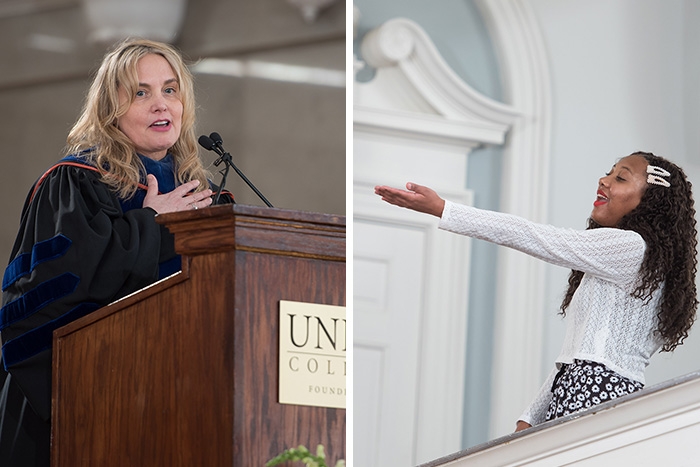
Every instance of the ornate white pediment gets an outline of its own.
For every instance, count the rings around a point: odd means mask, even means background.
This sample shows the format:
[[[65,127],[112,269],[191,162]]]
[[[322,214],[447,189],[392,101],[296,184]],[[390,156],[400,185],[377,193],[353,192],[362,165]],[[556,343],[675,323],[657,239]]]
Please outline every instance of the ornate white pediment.
[[[367,65],[376,68],[375,78],[366,83],[356,82],[354,90],[354,123],[356,129],[400,134],[405,137],[415,137],[425,140],[434,140],[471,147],[487,144],[503,144],[507,132],[519,115],[515,108],[489,98],[475,90],[465,82],[448,66],[427,34],[419,25],[408,19],[399,18],[390,20],[366,34],[361,43],[362,58]]]

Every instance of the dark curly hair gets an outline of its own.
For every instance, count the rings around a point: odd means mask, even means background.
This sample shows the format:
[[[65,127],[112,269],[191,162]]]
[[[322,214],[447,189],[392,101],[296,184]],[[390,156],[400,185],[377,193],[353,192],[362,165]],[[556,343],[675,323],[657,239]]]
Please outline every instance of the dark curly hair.
[[[648,184],[638,206],[622,218],[617,227],[639,233],[646,243],[647,248],[640,272],[639,284],[631,296],[649,301],[653,292],[663,285],[663,293],[657,314],[658,326],[656,331],[663,341],[662,351],[671,352],[688,337],[688,332],[696,318],[697,302],[695,279],[697,268],[696,248],[697,238],[694,202],[692,194],[692,185],[681,168],[661,157],[645,152],[636,152],[632,154],[644,157],[650,165],[658,166],[670,172],[670,187]],[[583,276],[583,272],[572,270],[568,280],[568,288],[561,305],[561,315],[565,313]],[[600,228],[599,224],[589,218],[588,228]]]

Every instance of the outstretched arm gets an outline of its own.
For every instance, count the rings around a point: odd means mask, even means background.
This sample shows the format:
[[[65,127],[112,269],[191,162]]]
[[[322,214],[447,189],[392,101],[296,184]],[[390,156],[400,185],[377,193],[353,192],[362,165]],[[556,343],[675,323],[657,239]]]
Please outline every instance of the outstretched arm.
[[[444,209],[445,200],[439,197],[435,191],[427,187],[419,185],[410,182],[405,185],[408,191],[386,186],[375,186],[375,194],[381,196],[383,200],[391,204],[440,217]]]

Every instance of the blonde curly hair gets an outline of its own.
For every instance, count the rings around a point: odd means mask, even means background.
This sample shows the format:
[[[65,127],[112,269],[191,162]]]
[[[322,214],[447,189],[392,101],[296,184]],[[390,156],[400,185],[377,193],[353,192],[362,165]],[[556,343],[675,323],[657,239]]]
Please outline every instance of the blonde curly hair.
[[[123,199],[130,198],[136,191],[145,171],[133,143],[117,126],[117,120],[127,112],[132,102],[120,103],[119,89],[124,88],[129,96],[134,96],[138,88],[137,64],[141,58],[149,54],[158,54],[168,61],[179,82],[180,96],[183,106],[181,133],[177,141],[169,150],[174,159],[177,182],[182,183],[195,179],[200,180],[199,191],[209,187],[207,179],[208,175],[199,157],[195,129],[195,108],[193,79],[179,52],[168,44],[142,39],[127,39],[114,47],[104,58],[89,89],[82,112],[67,138],[66,154],[84,153],[101,171],[105,182]]]

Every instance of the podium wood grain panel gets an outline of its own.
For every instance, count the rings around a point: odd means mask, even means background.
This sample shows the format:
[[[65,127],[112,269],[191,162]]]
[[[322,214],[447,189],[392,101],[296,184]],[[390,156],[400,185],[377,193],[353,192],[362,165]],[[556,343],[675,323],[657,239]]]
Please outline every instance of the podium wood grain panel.
[[[304,444],[311,448],[323,443],[332,463],[345,456],[345,410],[278,404],[279,299],[335,305],[345,305],[345,221],[343,217],[235,205],[165,215],[157,218],[175,233],[176,248],[183,256],[183,271],[56,331],[54,345],[53,437],[52,450],[53,467],[100,466],[260,466],[286,448]]]

